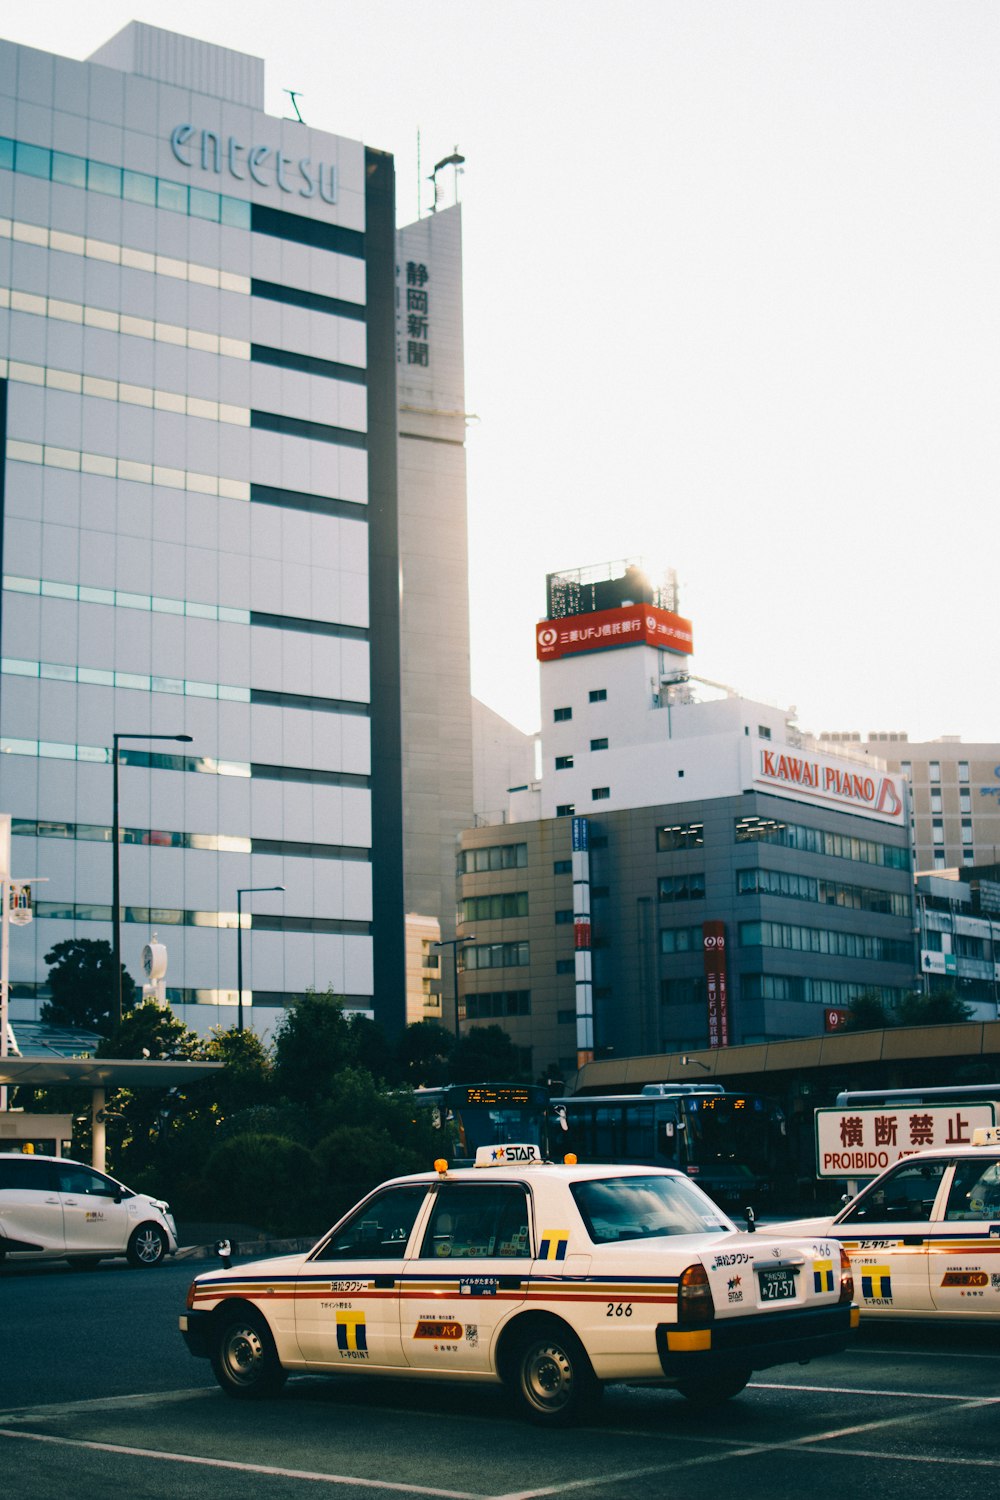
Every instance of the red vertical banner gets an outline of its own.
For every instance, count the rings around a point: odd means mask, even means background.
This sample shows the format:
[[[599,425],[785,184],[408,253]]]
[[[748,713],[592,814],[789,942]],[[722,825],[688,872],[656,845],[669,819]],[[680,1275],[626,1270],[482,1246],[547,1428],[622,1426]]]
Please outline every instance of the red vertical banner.
[[[720,921],[705,921],[703,925],[703,951],[706,986],[709,1047],[716,1048],[730,1045],[729,1027],[727,983],[727,966],[725,924]]]

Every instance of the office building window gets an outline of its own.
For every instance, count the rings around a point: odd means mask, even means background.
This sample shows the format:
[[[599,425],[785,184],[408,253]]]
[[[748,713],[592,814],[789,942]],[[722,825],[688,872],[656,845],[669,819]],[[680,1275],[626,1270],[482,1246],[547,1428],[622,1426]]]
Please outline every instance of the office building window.
[[[524,917],[528,916],[528,892],[509,892],[470,897],[463,900],[460,906],[460,921],[467,924],[482,921]]]
[[[933,819],[932,824],[932,835],[934,844],[944,844],[943,820],[939,819]]]
[[[565,925],[572,924],[574,915],[572,909],[555,910],[554,918],[556,925]]]
[[[704,843],[704,825],[699,822],[677,825],[667,825],[657,829],[657,851],[668,852],[681,849],[702,847]]]
[[[940,790],[932,790],[930,796],[931,813],[942,813],[942,794]]]
[[[557,756],[555,759],[555,769],[558,770],[572,769],[574,764],[574,758],[572,754]]]
[[[658,898],[660,902],[674,902],[705,898],[705,877],[703,872],[690,872],[682,875],[660,877],[658,883]]]
[[[961,836],[963,845],[970,845],[973,841],[973,826],[971,820],[967,820],[963,819],[961,826]]]
[[[591,739],[590,746],[591,751],[600,751],[607,750],[609,746],[609,742],[607,737]]]
[[[969,763],[966,761],[958,761],[958,779],[960,783],[968,783],[970,779]]]
[[[556,975],[562,975],[573,974],[575,971],[575,961],[572,959],[561,959],[556,961],[555,969]]]
[[[599,787],[592,789],[592,800],[608,800],[610,797],[610,787]]]
[[[553,718],[555,722],[560,722],[572,720],[572,707],[559,707],[554,710]]]
[[[943,851],[935,851],[933,857],[933,865],[934,869],[945,869],[945,856]]]
[[[558,860],[553,862],[553,874],[557,875],[572,874],[572,860]]]
[[[557,805],[556,812],[556,817],[570,817],[575,815],[575,804],[561,804]]]
[[[960,790],[960,812],[963,814],[971,814],[972,809],[971,800],[971,792],[968,790]]]
[[[589,701],[593,703],[607,700],[607,689],[592,689],[589,694]]]
[[[931,783],[939,783],[941,779],[940,766],[940,761],[929,761],[929,779]]]
[[[459,863],[460,874],[470,874],[512,868],[527,867],[527,843],[514,843],[497,846],[490,846],[462,851]]]

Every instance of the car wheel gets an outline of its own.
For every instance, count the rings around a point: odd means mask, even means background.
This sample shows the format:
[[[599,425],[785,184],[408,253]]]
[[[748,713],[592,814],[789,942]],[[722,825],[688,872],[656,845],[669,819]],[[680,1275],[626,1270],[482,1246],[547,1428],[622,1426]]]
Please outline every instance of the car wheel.
[[[264,1319],[249,1310],[236,1315],[228,1314],[218,1323],[211,1354],[211,1364],[218,1383],[227,1395],[241,1399],[256,1399],[277,1393],[287,1377],[287,1372],[281,1367],[270,1331]]]
[[[509,1364],[508,1382],[522,1414],[534,1423],[553,1427],[570,1425],[579,1420],[594,1403],[601,1390],[583,1346],[573,1333],[564,1326],[554,1323],[548,1326],[537,1326],[522,1335],[515,1344]]]
[[[164,1259],[167,1249],[167,1239],[163,1230],[155,1224],[147,1223],[139,1226],[130,1237],[126,1253],[130,1265],[137,1268],[150,1268],[156,1266]]]
[[[705,1408],[715,1407],[740,1394],[745,1388],[750,1378],[751,1371],[737,1369],[708,1377],[698,1378],[682,1382],[678,1387],[679,1392],[693,1405]]]

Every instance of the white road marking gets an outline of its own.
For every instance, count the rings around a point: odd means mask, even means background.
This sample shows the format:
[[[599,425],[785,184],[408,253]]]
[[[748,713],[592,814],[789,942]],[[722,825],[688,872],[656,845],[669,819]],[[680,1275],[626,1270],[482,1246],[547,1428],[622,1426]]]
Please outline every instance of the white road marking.
[[[755,1382],[747,1389],[867,1396],[879,1398],[898,1398],[910,1400],[926,1400],[964,1402],[970,1398],[965,1394],[919,1392],[849,1387]],[[978,1398],[984,1401],[1000,1401],[1000,1396]]]
[[[318,1472],[177,1453],[18,1431],[0,1430],[0,1438],[29,1441],[50,1445],[160,1461],[274,1477],[279,1477],[434,1497],[438,1500],[488,1500],[485,1496],[477,1493]]]

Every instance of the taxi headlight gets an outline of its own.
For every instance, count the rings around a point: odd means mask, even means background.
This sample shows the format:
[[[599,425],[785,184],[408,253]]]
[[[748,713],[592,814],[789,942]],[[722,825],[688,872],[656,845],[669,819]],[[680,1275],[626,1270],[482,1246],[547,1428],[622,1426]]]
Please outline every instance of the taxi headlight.
[[[706,1270],[702,1264],[697,1263],[686,1268],[679,1278],[678,1293],[678,1324],[701,1324],[714,1319],[714,1304]]]
[[[853,1271],[850,1259],[842,1244],[840,1248],[841,1266],[841,1278],[839,1302],[844,1303],[852,1303],[854,1296],[854,1284]]]

